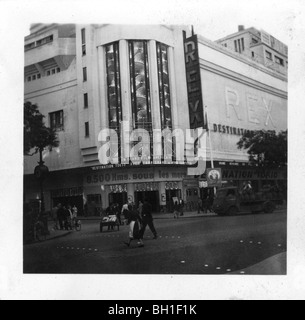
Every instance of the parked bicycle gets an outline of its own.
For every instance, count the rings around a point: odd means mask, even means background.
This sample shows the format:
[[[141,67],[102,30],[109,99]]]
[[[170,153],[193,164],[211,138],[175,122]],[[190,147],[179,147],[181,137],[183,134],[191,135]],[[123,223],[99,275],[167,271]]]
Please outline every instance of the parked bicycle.
[[[81,231],[82,226],[81,221],[81,220],[74,219],[74,221],[73,219],[71,223],[72,225],[72,229],[76,230],[77,231]]]
[[[38,218],[36,222],[34,224],[34,232],[33,230],[34,241],[38,241],[38,242],[47,240],[46,239],[47,234],[46,232],[44,223]]]

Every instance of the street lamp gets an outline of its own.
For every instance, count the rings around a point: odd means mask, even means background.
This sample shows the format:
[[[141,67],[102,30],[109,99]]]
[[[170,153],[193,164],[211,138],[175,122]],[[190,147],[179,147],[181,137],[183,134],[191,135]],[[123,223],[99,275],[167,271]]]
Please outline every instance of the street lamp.
[[[49,233],[48,228],[48,221],[46,216],[45,218],[45,209],[44,196],[43,183],[46,178],[47,178],[49,171],[48,167],[44,165],[44,163],[42,155],[43,149],[40,148],[39,151],[40,157],[40,161],[38,162],[38,166],[35,167],[35,172],[34,170],[35,177],[39,180],[40,184],[40,194],[41,206],[41,210],[40,214],[42,218],[43,216],[43,221],[45,229],[45,231],[47,234]]]

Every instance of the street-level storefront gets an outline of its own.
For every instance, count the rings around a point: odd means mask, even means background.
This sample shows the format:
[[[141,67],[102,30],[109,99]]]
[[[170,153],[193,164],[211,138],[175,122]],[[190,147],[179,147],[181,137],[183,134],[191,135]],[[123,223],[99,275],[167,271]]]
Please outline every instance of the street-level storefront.
[[[43,187],[45,206],[45,210],[49,212],[57,205],[60,203],[64,206],[76,206],[80,215],[84,215],[86,200],[84,196],[83,181],[83,169],[70,169],[72,170],[51,171],[43,183]],[[39,182],[34,175],[24,175],[24,202],[28,203],[34,200],[40,200],[40,187]]]
[[[128,201],[138,205],[140,201],[144,201],[146,199],[153,205],[153,212],[172,211],[173,207],[173,198],[177,197],[185,201],[183,180],[187,177],[187,170],[186,166],[167,167],[165,166],[156,166],[152,167],[143,167],[133,168],[127,167],[107,169],[102,169],[98,167],[88,168],[88,172],[84,176],[84,191],[85,195],[89,193],[100,193],[102,198],[103,207],[105,208],[114,203],[117,203],[121,206]],[[194,181],[195,184],[198,186],[198,182]]]
[[[287,198],[287,171],[283,168],[284,169],[274,168],[262,168],[251,166],[247,163],[229,162],[215,162],[214,166],[221,169],[222,177],[222,186],[236,186],[241,190],[246,183],[250,181],[254,192],[257,192],[261,190],[266,187],[276,187],[280,189],[283,194],[285,199]],[[199,184],[201,188],[201,198],[203,199],[210,194],[207,182],[206,175],[203,175],[199,180]]]

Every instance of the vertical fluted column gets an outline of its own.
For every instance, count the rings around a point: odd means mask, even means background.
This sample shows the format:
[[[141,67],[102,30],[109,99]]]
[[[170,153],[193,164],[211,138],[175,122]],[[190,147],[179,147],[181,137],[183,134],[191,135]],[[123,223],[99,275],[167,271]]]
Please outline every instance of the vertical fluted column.
[[[157,58],[156,41],[152,40],[148,42],[148,52],[149,64],[150,78],[149,76],[150,82],[150,89],[151,105],[152,119],[152,123],[153,129],[161,129],[161,116],[160,107],[159,92],[158,71]]]
[[[122,153],[122,158],[129,158],[129,144],[130,142],[129,137],[129,133],[132,129],[132,110],[131,99],[130,78],[129,59],[129,55],[128,42],[125,40],[120,40],[119,44],[120,64],[121,89],[122,111],[124,125],[122,129],[123,130],[122,139],[122,144],[123,148]]]
[[[109,127],[109,115],[108,108],[107,87],[107,75],[105,54],[105,50],[103,46],[99,46],[98,49],[98,66],[99,89],[100,94],[99,98],[100,102],[100,129],[104,129]]]
[[[155,132],[153,143],[153,150],[154,162],[158,164],[158,159],[162,154],[162,146],[161,129],[162,131],[161,124],[161,115],[159,93],[159,84],[158,71],[157,56],[156,41],[152,40],[148,42],[148,53],[150,78],[150,93],[151,103],[152,123],[152,127]]]
[[[174,50],[171,46],[168,49],[168,56],[169,70],[170,90],[171,103],[172,115],[172,125],[173,129],[175,129],[179,128],[178,115],[177,93],[176,86],[175,72],[174,55]]]

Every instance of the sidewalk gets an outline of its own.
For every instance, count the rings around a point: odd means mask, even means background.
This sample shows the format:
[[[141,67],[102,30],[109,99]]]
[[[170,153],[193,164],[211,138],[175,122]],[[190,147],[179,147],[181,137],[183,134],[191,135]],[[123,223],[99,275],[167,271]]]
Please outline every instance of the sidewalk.
[[[287,273],[287,253],[280,253],[265,260],[259,263],[242,270],[235,272],[229,274],[232,274],[256,275],[286,275]]]
[[[202,217],[217,216],[217,214],[213,213],[202,213],[198,214],[197,212],[184,212],[183,216],[180,216],[179,219],[190,218]],[[172,213],[153,213],[153,218],[157,220],[158,219],[174,219],[174,214]],[[102,218],[98,216],[91,216],[83,217],[85,216],[80,216],[77,218],[84,221],[89,220],[101,220]]]
[[[197,211],[195,212],[185,212],[184,211],[183,216],[179,216],[179,219],[192,218],[204,217],[208,217],[217,216],[217,214],[215,213],[202,213],[202,212],[198,214]],[[174,214],[172,213],[160,213],[156,214],[153,214],[153,218],[157,220],[158,219],[174,219]]]
[[[56,230],[52,227],[49,224],[49,232],[50,234],[46,236],[46,240],[44,241],[46,241],[58,238],[64,237],[72,233],[74,231],[68,230]]]
[[[215,213],[202,213],[202,211],[199,215],[196,210],[193,212],[184,212],[184,215],[179,217],[179,219],[191,218],[206,217],[212,217],[219,216]],[[160,219],[174,219],[174,214],[172,213],[153,213],[153,218],[157,220]],[[85,221],[88,220],[101,220],[101,217],[97,216],[90,216],[86,217],[82,216],[77,217],[81,220]],[[282,212],[286,211],[286,208],[277,208],[275,212],[281,213]],[[249,212],[241,212],[237,215],[252,214]]]

